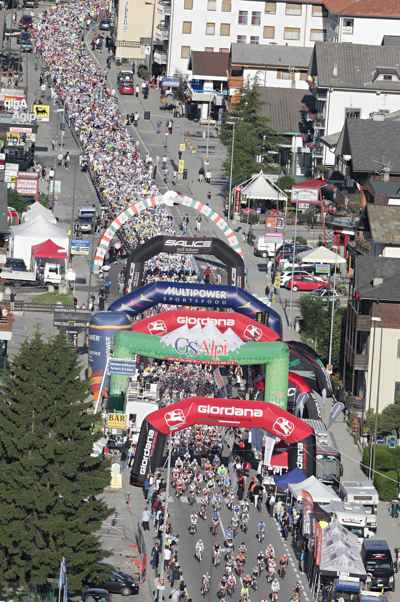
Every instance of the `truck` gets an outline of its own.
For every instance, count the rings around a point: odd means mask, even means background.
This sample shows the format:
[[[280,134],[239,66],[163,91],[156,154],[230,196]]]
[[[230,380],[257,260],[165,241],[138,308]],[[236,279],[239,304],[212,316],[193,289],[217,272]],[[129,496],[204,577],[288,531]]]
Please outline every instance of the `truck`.
[[[143,421],[150,413],[159,409],[158,403],[144,399],[137,399],[132,400],[129,395],[127,395],[125,409],[125,413],[128,420],[128,424],[132,425],[132,442],[137,443]]]
[[[88,206],[86,207],[82,207],[79,209],[78,224],[80,232],[85,233],[92,233],[94,229],[94,224],[96,216],[96,211],[95,207]]]
[[[367,519],[368,516],[362,506],[348,503],[341,501],[334,501],[324,506],[324,511],[330,514],[332,518],[336,518],[339,523],[355,535],[360,539],[370,538],[375,534],[368,528]]]
[[[267,233],[261,236],[257,237],[255,241],[253,250],[255,256],[260,257],[267,258],[274,258],[276,250],[282,246],[283,240],[283,232],[274,232],[272,233]]]
[[[30,271],[14,270],[6,268],[0,269],[0,279],[4,284],[25,285],[33,285],[48,284],[59,285],[62,279],[61,266],[58,264],[48,262],[44,266],[40,273],[38,270]]]
[[[367,582],[369,585],[369,589],[388,590],[395,591],[394,566],[392,556],[389,546],[386,540],[368,539],[363,541],[361,552],[362,558],[367,575]]]
[[[362,506],[368,517],[367,521],[369,530],[370,529],[376,533],[377,527],[377,510],[379,502],[379,495],[373,484],[369,479],[364,481],[344,481],[340,482],[338,490],[339,495],[343,501]]]

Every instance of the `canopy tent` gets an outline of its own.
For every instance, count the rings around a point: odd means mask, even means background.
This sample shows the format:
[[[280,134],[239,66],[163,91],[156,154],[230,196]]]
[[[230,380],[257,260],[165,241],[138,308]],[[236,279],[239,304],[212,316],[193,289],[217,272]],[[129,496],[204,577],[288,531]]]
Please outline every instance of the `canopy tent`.
[[[42,216],[40,215],[32,221],[24,223],[20,225],[11,227],[11,237],[12,257],[17,258],[22,258],[25,262],[26,266],[30,266],[31,262],[31,250],[33,246],[46,241],[50,239],[55,244],[64,249],[68,249],[69,243],[69,239],[63,227],[50,223]]]
[[[240,184],[241,195],[251,199],[258,200],[287,201],[287,194],[283,191],[275,184],[261,171],[248,180]]]
[[[35,220],[39,216],[43,217],[50,223],[56,224],[57,221],[51,210],[46,208],[39,202],[35,202],[27,208],[22,217],[22,222],[31,222]]]
[[[323,246],[321,246],[309,251],[305,251],[297,255],[302,263],[313,264],[320,264],[341,265],[346,264],[346,260],[340,255]]]
[[[275,483],[278,488],[283,490],[287,490],[290,484],[295,484],[300,482],[304,482],[305,478],[304,472],[300,468],[295,468],[284,475],[275,477]]]
[[[330,526],[322,531],[322,539],[320,569],[321,574],[327,576],[336,576],[345,573],[355,577],[364,577],[366,573],[360,553],[361,549],[361,544],[357,537],[339,524],[337,520],[333,520]]]
[[[59,259],[67,259],[67,253],[65,249],[56,244],[50,239],[49,239],[44,242],[32,246],[32,258]]]
[[[314,502],[321,503],[328,503],[332,501],[340,501],[340,499],[332,489],[319,481],[314,475],[301,482],[289,484],[289,492],[297,499],[301,499],[302,491],[308,492],[312,497]]]

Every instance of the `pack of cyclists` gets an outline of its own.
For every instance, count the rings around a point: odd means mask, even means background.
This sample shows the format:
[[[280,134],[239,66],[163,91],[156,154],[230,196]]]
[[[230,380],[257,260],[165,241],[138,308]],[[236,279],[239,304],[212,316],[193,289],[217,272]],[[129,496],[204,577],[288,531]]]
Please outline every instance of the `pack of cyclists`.
[[[281,585],[287,574],[289,561],[288,554],[278,555],[270,543],[266,543],[267,538],[266,508],[260,508],[260,495],[257,500],[238,499],[236,489],[238,479],[222,464],[219,453],[210,454],[206,457],[196,458],[187,451],[183,455],[176,456],[171,475],[171,482],[178,498],[186,495],[186,500],[192,507],[189,518],[188,531],[193,536],[194,548],[193,557],[202,565],[206,549],[211,549],[211,566],[217,568],[217,575],[213,572],[212,580],[209,572],[204,572],[201,578],[200,591],[203,597],[209,596],[211,586],[219,602],[227,602],[228,599],[240,602],[251,602],[251,598],[260,600],[260,593],[255,596],[254,592],[264,592],[269,588],[268,602],[283,602],[281,596]],[[247,533],[250,520],[254,520],[254,513],[258,507],[255,545],[258,549],[254,562],[254,547],[250,554],[245,542],[241,541],[243,535]],[[289,599],[285,598],[285,602],[301,602],[303,589],[301,583],[297,583]],[[200,527],[201,523],[207,523],[211,537],[205,542],[200,536]],[[214,426],[212,438],[214,446],[220,443]],[[197,426],[192,435],[195,437],[198,432]],[[207,559],[208,570],[210,564]]]

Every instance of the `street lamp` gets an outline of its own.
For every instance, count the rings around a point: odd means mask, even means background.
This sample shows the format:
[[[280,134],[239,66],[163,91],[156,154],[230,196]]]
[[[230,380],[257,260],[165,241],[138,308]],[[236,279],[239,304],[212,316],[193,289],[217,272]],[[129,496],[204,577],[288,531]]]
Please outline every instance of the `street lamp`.
[[[293,312],[293,301],[294,273],[294,269],[296,250],[297,227],[298,217],[298,206],[299,200],[295,198],[295,212],[294,235],[293,244],[292,265],[292,269],[291,280],[292,284],[290,290],[290,300],[289,304],[290,320],[290,327],[293,328],[293,322],[292,318]]]
[[[232,121],[227,121],[226,124],[232,126],[232,135],[231,154],[230,171],[229,186],[228,209],[228,223],[231,218],[232,191],[233,166],[234,158],[235,131],[236,122]]]
[[[372,480],[375,469],[376,451],[376,445],[378,426],[378,421],[380,394],[381,367],[382,361],[382,350],[383,328],[381,327],[380,345],[379,352],[378,379],[376,389],[375,419],[374,424],[374,433],[370,440],[369,466],[369,470],[368,474],[370,479]],[[375,349],[376,328],[376,324],[382,322],[381,318],[377,316],[371,316],[371,321],[373,324],[373,349]],[[375,360],[374,353],[373,351],[373,357],[371,357],[371,362],[369,362],[369,368],[372,372]],[[372,388],[372,376],[370,382]]]
[[[332,360],[333,338],[334,321],[335,311],[335,306],[336,284],[336,275],[337,267],[338,251],[335,246],[336,252],[334,269],[333,280],[333,295],[331,303],[332,303],[331,308],[330,333],[329,343],[328,364],[328,371],[332,374]]]
[[[146,1],[145,4],[147,6],[153,6],[152,24],[151,35],[150,45],[149,62],[148,68],[150,76],[151,78],[152,74],[152,68],[154,49],[154,37],[155,21],[155,17],[157,4],[157,0],[154,0],[154,2],[150,2]]]
[[[167,527],[168,509],[170,488],[171,474],[171,466],[172,446],[172,442],[171,433],[175,430],[170,428],[169,431],[168,443],[169,447],[168,451],[167,470],[166,489],[165,496],[164,515],[164,519],[162,527],[162,535],[161,558],[161,563],[159,579],[159,583],[163,586],[165,579],[164,555],[165,549],[165,544],[167,533],[166,531]]]

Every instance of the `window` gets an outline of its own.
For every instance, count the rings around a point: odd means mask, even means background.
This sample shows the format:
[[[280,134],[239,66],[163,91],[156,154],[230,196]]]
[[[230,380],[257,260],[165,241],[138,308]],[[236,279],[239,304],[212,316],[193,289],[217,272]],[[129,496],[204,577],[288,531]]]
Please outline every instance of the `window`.
[[[274,2],[265,2],[265,6],[264,11],[266,14],[276,14],[276,3]]]
[[[220,26],[220,35],[223,36],[230,36],[230,24],[228,23],[221,23]]]
[[[216,11],[217,9],[217,5],[216,0],[207,0],[207,10],[210,11]]]
[[[261,13],[257,11],[253,11],[251,17],[251,24],[256,26],[260,25],[261,21]]]
[[[289,71],[287,70],[282,69],[278,69],[277,72],[277,79],[282,80],[287,80],[291,79],[291,75]]]
[[[191,34],[192,32],[192,22],[190,21],[183,21],[182,26],[182,33],[185,34]]]
[[[275,35],[275,27],[271,26],[264,26],[263,31],[263,38],[266,39],[274,39]]]
[[[214,48],[212,47],[205,47],[205,52],[214,52]]]
[[[228,48],[221,48],[218,50],[222,53],[229,53],[230,51],[230,49]]]
[[[248,12],[246,11],[239,11],[238,19],[238,23],[240,24],[247,25],[248,19]]]
[[[301,72],[299,75],[299,79],[302,81],[307,81],[308,79],[308,73],[306,72]],[[323,111],[318,111],[321,112]]]
[[[394,403],[399,403],[400,401],[400,382],[396,381],[398,382],[395,382],[394,393]]]
[[[291,16],[301,16],[302,14],[302,5],[300,4],[290,3],[286,3],[285,14]]]
[[[206,35],[215,35],[215,23],[209,22],[207,23],[206,24]]]
[[[361,113],[361,109],[355,108],[345,108],[345,118],[348,119],[360,119]]]
[[[250,44],[259,44],[259,36],[250,36]]]
[[[315,17],[323,17],[324,15],[323,7],[319,5],[312,5],[312,16]]]
[[[353,34],[354,24],[354,19],[345,18],[343,21],[343,33],[346,34]]]
[[[284,28],[284,39],[287,40],[300,40],[300,28],[299,28],[288,27]]]
[[[181,46],[181,57],[182,59],[186,59],[190,58],[190,54],[191,48],[190,46]]]
[[[247,36],[243,35],[238,35],[237,38],[237,43],[240,44],[246,44],[247,42]]]
[[[232,8],[231,4],[231,0],[222,0],[222,4],[221,8],[222,12],[231,12]]]
[[[193,0],[184,0],[184,9],[187,10],[192,10],[193,8]]]
[[[400,339],[398,339],[397,344],[397,358],[400,359]]]
[[[326,37],[326,30],[322,29],[311,29],[310,34],[310,41],[325,41]]]

